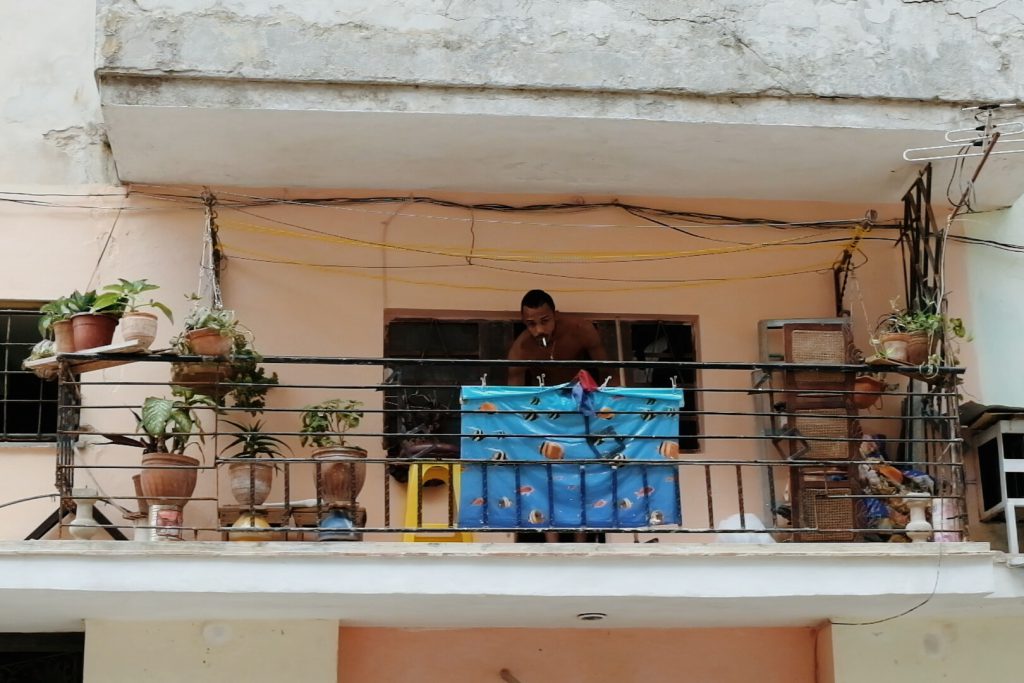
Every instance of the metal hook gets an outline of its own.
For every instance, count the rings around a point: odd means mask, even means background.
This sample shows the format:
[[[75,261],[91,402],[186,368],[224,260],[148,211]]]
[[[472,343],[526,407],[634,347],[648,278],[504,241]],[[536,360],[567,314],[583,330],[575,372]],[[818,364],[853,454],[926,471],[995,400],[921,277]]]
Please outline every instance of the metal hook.
[[[678,388],[677,382],[678,378],[678,376],[674,375],[670,378],[671,386],[674,389]]]

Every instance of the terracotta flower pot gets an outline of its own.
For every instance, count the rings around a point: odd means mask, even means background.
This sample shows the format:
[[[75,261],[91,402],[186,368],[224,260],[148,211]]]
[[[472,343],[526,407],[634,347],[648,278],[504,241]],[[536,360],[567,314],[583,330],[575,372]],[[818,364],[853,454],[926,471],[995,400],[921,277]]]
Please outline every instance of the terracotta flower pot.
[[[195,490],[199,463],[197,459],[185,455],[168,453],[145,453],[142,459],[143,468],[140,481],[143,494],[150,505],[167,505],[184,506]]]
[[[242,506],[260,506],[265,502],[270,492],[274,474],[274,464],[267,462],[262,462],[251,459],[246,459],[229,465],[230,483],[231,492],[238,504]]]
[[[932,353],[932,349],[936,346],[937,338],[933,339],[927,333],[921,332],[916,332],[907,335],[907,362],[916,365],[924,364]]]
[[[366,471],[366,464],[360,460],[367,458],[367,452],[359,447],[344,446],[315,449],[311,457],[323,461],[341,461],[339,462],[325,462],[321,466],[322,488],[321,493],[323,501],[327,503],[354,503],[365,483]]]
[[[71,320],[72,324],[75,351],[85,351],[111,344],[117,323],[117,319],[111,316],[87,313],[73,315]]]
[[[856,408],[861,410],[865,410],[875,405],[881,397],[884,391],[885,387],[884,383],[875,378],[866,376],[856,377],[854,385],[855,392],[852,396],[853,403]]]
[[[186,335],[190,345],[195,354],[205,356],[226,356],[230,354],[234,342],[233,337],[222,335],[218,330],[210,328],[187,331]]]
[[[130,312],[123,316],[120,324],[122,337],[126,341],[135,341],[146,350],[151,346],[155,339],[158,327],[158,320],[155,314],[143,312]]]
[[[73,333],[73,324],[71,320],[64,320],[53,323],[52,329],[53,329],[55,344],[55,349],[57,353],[73,353],[75,350],[75,345]]]
[[[215,362],[201,362],[199,363],[173,363],[171,371],[171,384],[189,389],[198,394],[209,396],[217,400],[222,399],[232,388],[222,384],[229,381],[231,369],[227,364]]]
[[[901,333],[887,333],[879,335],[878,340],[881,347],[881,355],[890,360],[901,362],[908,362],[907,357],[907,347],[909,339],[909,335]]]

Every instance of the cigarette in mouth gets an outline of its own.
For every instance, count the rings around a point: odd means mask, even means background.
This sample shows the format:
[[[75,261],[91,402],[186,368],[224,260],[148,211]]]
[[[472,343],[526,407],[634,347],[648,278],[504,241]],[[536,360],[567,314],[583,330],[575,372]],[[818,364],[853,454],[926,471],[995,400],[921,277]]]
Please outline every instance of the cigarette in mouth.
[[[546,348],[548,346],[546,337],[541,337],[540,340],[542,346]]]

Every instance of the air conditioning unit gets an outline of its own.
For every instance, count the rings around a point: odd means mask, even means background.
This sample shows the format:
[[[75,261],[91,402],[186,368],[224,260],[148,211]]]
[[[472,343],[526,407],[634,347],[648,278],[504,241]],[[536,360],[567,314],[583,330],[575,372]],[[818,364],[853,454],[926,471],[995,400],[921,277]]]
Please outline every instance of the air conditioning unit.
[[[973,438],[977,455],[981,500],[981,521],[988,521],[1005,514],[1007,499],[1024,499],[1024,419],[1004,419],[992,425]]]

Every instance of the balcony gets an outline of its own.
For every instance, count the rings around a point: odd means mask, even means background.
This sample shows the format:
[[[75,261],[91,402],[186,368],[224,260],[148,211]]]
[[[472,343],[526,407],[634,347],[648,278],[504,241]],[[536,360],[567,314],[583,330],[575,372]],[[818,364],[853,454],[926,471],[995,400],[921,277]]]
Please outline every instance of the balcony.
[[[894,3],[880,7],[801,0],[779,8],[738,2],[699,7],[681,3],[645,8],[618,1],[591,4],[586,11],[559,3],[526,6],[511,3],[351,2],[334,9],[282,7],[269,3],[99,1],[97,12],[97,74],[105,121],[120,179],[133,183],[728,198],[894,203],[918,170],[899,158],[904,148],[942,144],[945,130],[976,125],[959,111],[962,102],[1013,102],[1022,99],[1021,38],[1011,30],[1019,21],[1007,4],[951,14],[943,3]],[[1007,206],[1021,195],[1017,160],[994,156],[975,206]]]
[[[472,386],[466,377],[500,377],[510,362],[493,360],[265,357],[263,375],[277,374],[279,384],[231,380],[231,362],[169,355],[63,355],[57,481],[66,510],[91,487],[112,513],[111,531],[128,532],[143,540],[412,541],[541,542],[554,539],[633,543],[745,542],[764,543],[906,541],[910,515],[936,533],[909,534],[918,540],[963,541],[963,477],[953,380],[962,369],[889,367],[884,393],[865,393],[852,379],[879,366],[768,362],[758,363],[598,362],[593,371],[637,379],[668,376],[678,388],[606,387],[590,394],[591,419],[584,417],[567,388]],[[167,411],[159,435],[139,434],[134,416],[172,408],[148,403],[144,396],[170,397],[175,387],[221,398],[216,405],[200,402],[173,416]],[[150,470],[191,475],[182,492],[153,494]],[[140,438],[162,451],[186,452],[198,459],[162,460],[150,453],[140,478]],[[883,396],[888,405],[908,398],[917,414],[896,414],[871,408]],[[366,450],[352,454],[313,453],[341,441]],[[75,371],[127,362],[114,377]],[[258,456],[280,455],[272,460],[235,460],[247,443]],[[410,380],[439,374],[464,378],[460,384]],[[864,420],[876,431],[894,435],[880,443],[865,435]],[[552,372],[572,362],[546,361],[534,369]],[[243,463],[232,493],[229,470]],[[276,467],[245,467],[244,463],[273,463]],[[74,524],[61,533],[81,537]]]
[[[471,447],[504,436],[502,443],[586,442],[587,431],[569,435],[554,423],[569,425],[574,412],[535,407],[536,421],[513,415],[532,427],[522,434],[477,433],[474,420],[503,417],[503,407],[473,405],[480,391],[502,391],[478,382],[421,384],[410,369],[501,377],[508,361],[265,356],[261,366],[280,377],[257,412],[267,435],[282,439],[287,457],[274,459],[279,468],[264,502],[235,500],[227,480],[238,429],[251,412],[228,394],[221,408],[197,407],[206,440],[188,452],[197,458],[195,492],[148,502],[135,485],[136,476],[159,468],[141,466],[140,449],[111,442],[139,437],[131,411],[138,411],[146,396],[170,396],[171,385],[221,393],[258,386],[258,382],[229,382],[218,369],[230,363],[172,355],[74,354],[59,357],[61,424],[56,478],[65,511],[79,510],[61,520],[60,537],[92,540],[0,544],[0,594],[21,626],[40,630],[72,629],[79,619],[332,619],[368,626],[572,627],[589,611],[607,615],[613,627],[812,625],[841,614],[848,621],[890,617],[895,608],[928,602],[927,615],[965,614],[998,592],[987,544],[964,543],[962,467],[952,384],[960,369],[938,368],[908,386],[907,368],[888,368],[884,409],[857,410],[853,403],[877,398],[849,388],[844,378],[879,367],[758,362],[757,363],[596,362],[598,375],[624,370],[634,380],[650,371],[698,380],[677,382],[685,402],[670,411],[647,407],[665,433],[646,431],[627,439],[626,459],[600,445],[594,458],[516,461],[515,445],[502,448],[508,458],[495,458],[492,450],[483,458]],[[301,436],[336,436],[334,429],[303,432],[300,416],[307,405],[333,396],[362,402],[359,428],[348,430],[347,443],[366,447],[364,486],[351,479],[337,492],[326,486],[329,468],[349,469],[353,462],[316,459]],[[907,530],[876,523],[865,526],[865,500],[899,507],[914,503],[934,531],[908,544]],[[530,505],[547,519],[530,518],[526,502],[544,491],[527,491],[528,482],[539,476],[545,488],[563,484],[566,474],[593,488],[575,509],[556,493],[553,505]],[[860,425],[905,435],[888,440],[893,471],[860,454]],[[595,499],[604,475],[625,485],[632,473],[649,483],[636,489],[622,485],[615,500],[630,499],[630,507],[599,518]],[[506,478],[518,482],[507,504],[474,508],[467,489]],[[397,480],[418,464],[461,476],[461,496],[449,485],[415,487]],[[869,471],[907,479],[887,495],[860,485]],[[661,520],[645,507],[656,497],[645,488],[667,485],[672,504]],[[682,450],[663,450],[682,418],[697,420],[699,432],[677,442]],[[80,529],[76,523],[91,502],[111,523]],[[922,409],[918,415],[893,414],[894,400],[908,398]],[[656,456],[636,457],[628,448],[644,441],[657,441]],[[801,403],[823,401],[851,406],[843,415]],[[605,400],[628,392],[612,386],[596,393],[598,416]],[[601,423],[589,436],[609,439],[604,427],[629,417],[630,410]],[[463,513],[468,508],[512,513],[512,520]],[[544,533],[604,542],[545,542]],[[181,374],[182,364],[206,365],[207,376]],[[455,404],[423,404],[421,396],[455,397]],[[122,532],[142,542],[110,542],[106,535]],[[537,362],[535,370],[551,372],[564,361]],[[258,486],[243,477],[242,497]],[[930,491],[909,483],[930,478]]]

